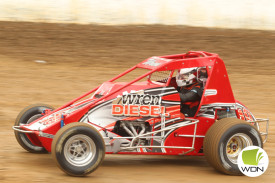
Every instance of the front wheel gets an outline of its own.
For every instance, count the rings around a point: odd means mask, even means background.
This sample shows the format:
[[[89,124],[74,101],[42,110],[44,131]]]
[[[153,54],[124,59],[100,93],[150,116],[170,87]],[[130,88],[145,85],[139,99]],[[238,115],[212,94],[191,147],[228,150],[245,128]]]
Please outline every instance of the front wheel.
[[[23,109],[16,118],[14,126],[18,126],[31,123],[41,117],[42,117],[42,113],[47,109],[54,110],[54,108],[48,105],[44,104],[33,104]],[[16,138],[19,144],[26,150],[33,153],[47,153],[47,151],[45,148],[38,146],[34,145],[27,136],[26,134],[16,131],[14,131],[15,135]]]
[[[260,134],[255,127],[248,123],[242,120],[234,118],[225,118],[220,120],[213,124],[207,132],[203,143],[204,153],[207,160],[215,169],[223,173],[231,175],[242,175],[242,174],[238,167],[237,160],[239,154],[245,147],[250,146],[257,146],[262,147],[263,145],[262,140]]]
[[[96,170],[103,160],[105,155],[105,146],[104,141],[102,137],[97,130],[90,125],[83,123],[75,122],[77,123],[72,123],[65,126],[60,129],[56,134],[53,140],[51,149],[52,151],[52,156],[55,161],[61,170],[70,175],[75,176],[84,176],[91,173]]]

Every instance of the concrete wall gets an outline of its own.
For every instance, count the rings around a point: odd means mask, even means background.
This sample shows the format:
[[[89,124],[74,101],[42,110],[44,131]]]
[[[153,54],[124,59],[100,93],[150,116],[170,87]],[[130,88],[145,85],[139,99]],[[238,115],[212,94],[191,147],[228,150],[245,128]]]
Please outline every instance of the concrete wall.
[[[22,21],[45,22],[86,23],[108,24],[112,25],[133,24],[154,24],[181,25],[228,28],[265,29],[263,30],[275,30],[275,0],[0,0],[0,20],[9,21]]]

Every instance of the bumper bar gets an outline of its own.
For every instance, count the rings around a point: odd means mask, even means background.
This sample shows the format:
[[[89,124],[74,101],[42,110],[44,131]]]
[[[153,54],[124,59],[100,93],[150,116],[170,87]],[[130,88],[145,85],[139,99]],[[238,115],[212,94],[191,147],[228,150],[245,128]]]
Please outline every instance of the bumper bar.
[[[13,126],[13,128],[12,126],[13,130],[23,133],[36,133],[33,131],[29,131],[20,129],[20,126]]]
[[[264,144],[267,140],[268,136],[269,120],[269,119],[258,118],[257,117],[255,121],[247,121],[256,127],[260,133],[263,138],[263,142]],[[260,127],[262,123],[266,123],[264,128],[263,129]],[[262,130],[264,131],[261,131]]]

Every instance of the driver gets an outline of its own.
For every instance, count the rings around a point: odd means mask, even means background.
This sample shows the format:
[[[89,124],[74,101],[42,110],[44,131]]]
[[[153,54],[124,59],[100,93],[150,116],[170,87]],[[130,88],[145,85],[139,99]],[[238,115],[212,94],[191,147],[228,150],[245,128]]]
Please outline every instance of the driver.
[[[195,114],[198,108],[203,92],[203,83],[199,83],[196,76],[197,70],[196,66],[192,68],[185,68],[178,71],[176,78],[176,80],[178,87],[177,89],[179,93],[181,101],[181,113],[182,113],[187,117],[193,117]]]

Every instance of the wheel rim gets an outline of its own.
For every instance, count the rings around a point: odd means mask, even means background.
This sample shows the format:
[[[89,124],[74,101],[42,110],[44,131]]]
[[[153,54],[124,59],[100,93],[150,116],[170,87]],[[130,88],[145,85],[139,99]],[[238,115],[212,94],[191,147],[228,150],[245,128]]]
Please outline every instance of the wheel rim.
[[[64,155],[66,160],[71,164],[75,166],[85,166],[89,164],[94,158],[96,153],[96,147],[94,142],[91,138],[86,135],[78,134],[80,135],[75,135],[69,138],[64,147]]]
[[[243,133],[238,133],[232,136],[231,136],[226,145],[226,154],[228,158],[233,164],[237,164],[237,159],[239,154],[245,147],[253,145],[251,138],[247,135]]]

